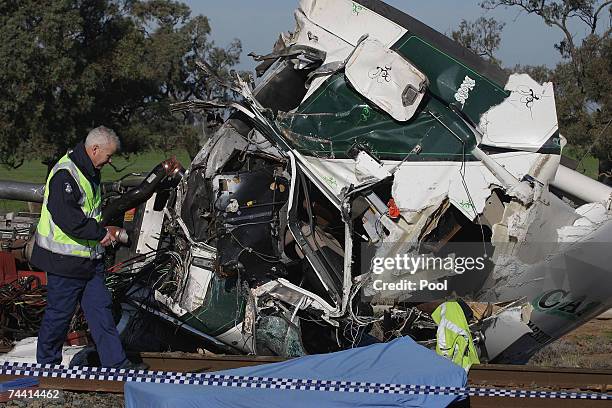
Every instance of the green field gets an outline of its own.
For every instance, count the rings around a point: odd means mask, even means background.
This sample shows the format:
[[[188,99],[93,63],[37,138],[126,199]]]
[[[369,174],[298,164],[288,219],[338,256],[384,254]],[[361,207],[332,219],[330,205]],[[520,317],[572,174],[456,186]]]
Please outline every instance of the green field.
[[[174,154],[184,167],[189,166],[190,160],[186,151],[177,151],[168,153],[158,152],[149,152],[138,155],[132,155],[128,157],[119,157],[113,158],[112,164],[121,171],[117,172],[111,167],[107,165],[103,169],[101,178],[105,181],[109,181],[117,179],[126,174],[131,173],[148,173],[155,165]],[[0,180],[8,180],[41,183],[44,183],[47,169],[40,161],[28,161],[16,169],[9,169],[0,166]],[[7,200],[0,200],[0,213],[4,213],[14,211],[27,211],[28,207],[27,203],[23,202]]]
[[[576,171],[580,172],[592,178],[597,179],[599,172],[599,160],[593,156],[587,155],[585,156],[583,151],[575,149],[571,146],[567,146],[562,153],[566,156],[570,158],[578,161],[582,160],[576,169]]]

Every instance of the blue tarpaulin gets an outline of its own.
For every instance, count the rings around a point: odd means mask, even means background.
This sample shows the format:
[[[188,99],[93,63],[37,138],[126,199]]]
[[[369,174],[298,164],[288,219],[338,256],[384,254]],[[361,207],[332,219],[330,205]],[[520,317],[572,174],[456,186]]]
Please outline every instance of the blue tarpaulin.
[[[305,356],[284,362],[222,371],[218,374],[297,379],[371,382],[390,384],[445,386],[464,387],[467,382],[467,374],[462,368],[432,351],[417,344],[411,338],[405,337],[393,341],[329,354]],[[162,384],[127,382],[125,386],[125,403],[127,408],[222,407],[267,408],[310,407],[444,407],[456,400],[456,396],[438,395],[376,394],[330,391],[241,388],[225,386]]]

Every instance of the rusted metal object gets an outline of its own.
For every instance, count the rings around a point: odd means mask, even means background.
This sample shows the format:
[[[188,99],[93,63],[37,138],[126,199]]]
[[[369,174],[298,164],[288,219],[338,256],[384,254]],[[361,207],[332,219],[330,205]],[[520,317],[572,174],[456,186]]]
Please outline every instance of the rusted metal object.
[[[279,362],[287,360],[279,357],[253,356],[227,356],[205,355],[185,353],[139,353],[143,361],[150,366],[150,370],[188,372],[199,372],[216,371]]]
[[[525,389],[544,388],[551,390],[576,390],[600,392],[612,392],[612,370],[599,370],[575,368],[556,368],[510,365],[476,365],[470,369],[469,378],[470,384],[479,385],[490,387],[499,386]]]

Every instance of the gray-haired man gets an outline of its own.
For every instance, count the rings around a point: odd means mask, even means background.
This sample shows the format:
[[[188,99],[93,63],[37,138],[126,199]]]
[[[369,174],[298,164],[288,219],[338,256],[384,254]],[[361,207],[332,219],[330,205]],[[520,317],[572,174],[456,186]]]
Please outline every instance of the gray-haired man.
[[[47,272],[47,306],[38,336],[37,361],[42,364],[60,364],[62,360],[62,347],[78,301],[81,305],[99,354],[102,366],[135,368],[132,364],[127,360],[117,332],[111,311],[111,297],[104,283],[103,247],[114,243],[122,229],[116,227],[104,227],[100,226],[101,206],[100,169],[112,160],[112,156],[120,147],[119,139],[111,129],[101,126],[90,131],[84,143],[80,143],[58,161],[48,176],[43,204],[31,261],[37,267]]]

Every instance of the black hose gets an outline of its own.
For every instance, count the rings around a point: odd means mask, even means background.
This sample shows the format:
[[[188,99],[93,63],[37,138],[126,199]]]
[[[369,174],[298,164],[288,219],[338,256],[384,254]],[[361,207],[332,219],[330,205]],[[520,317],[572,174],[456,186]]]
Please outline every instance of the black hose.
[[[113,201],[104,208],[102,216],[101,225],[105,226],[114,219],[128,210],[136,207],[150,198],[156,190],[159,185],[167,176],[167,169],[164,161],[155,167],[138,186],[130,190],[117,199]]]

